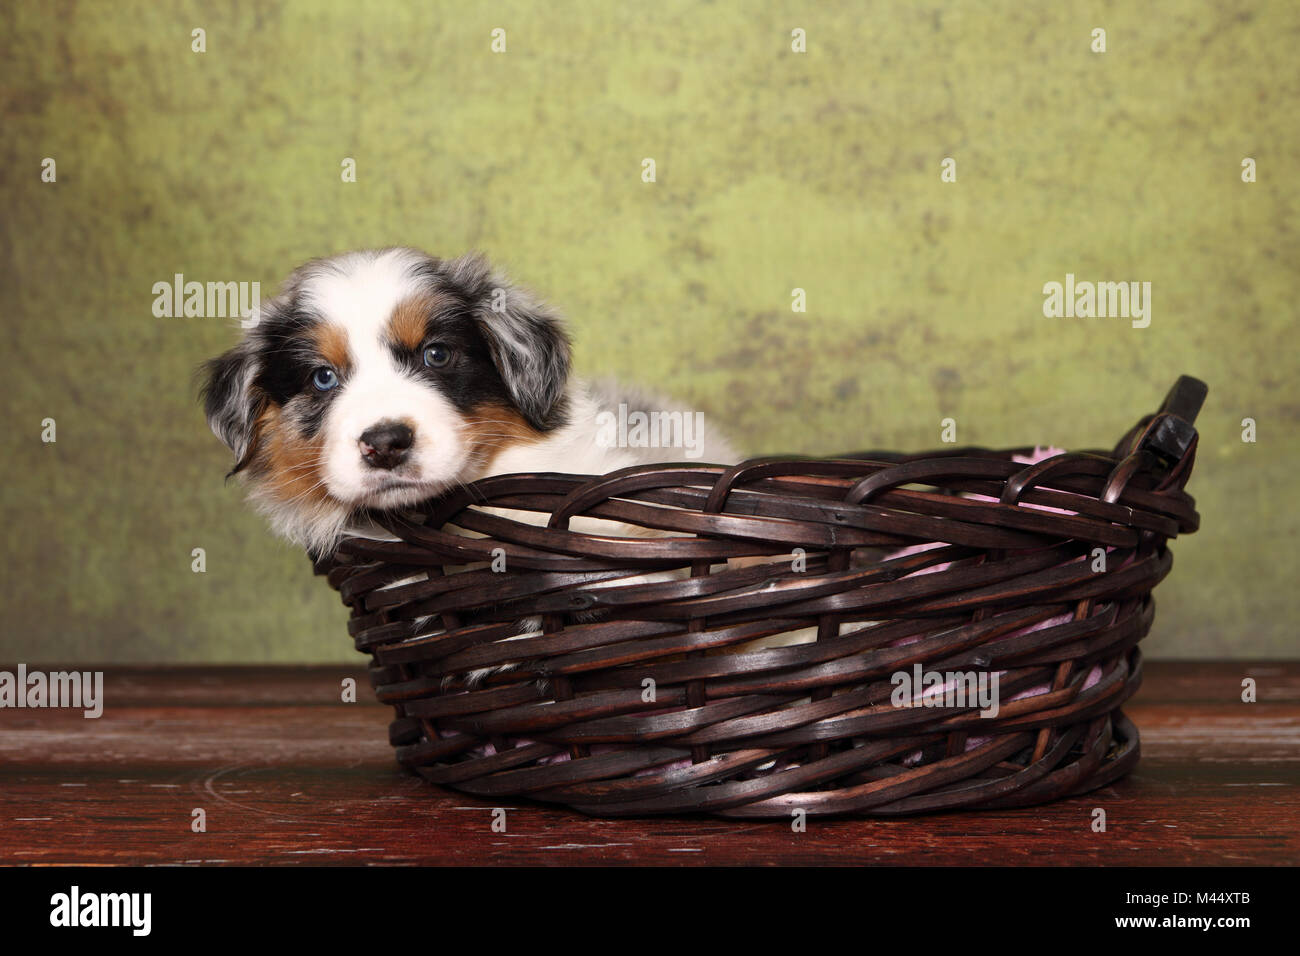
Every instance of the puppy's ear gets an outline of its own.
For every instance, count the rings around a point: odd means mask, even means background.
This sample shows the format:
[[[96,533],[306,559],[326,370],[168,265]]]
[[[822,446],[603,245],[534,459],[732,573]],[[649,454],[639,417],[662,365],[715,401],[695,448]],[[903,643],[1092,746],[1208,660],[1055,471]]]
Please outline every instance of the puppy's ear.
[[[259,418],[265,407],[265,397],[254,384],[257,371],[256,349],[247,339],[223,355],[206,363],[202,370],[204,381],[201,394],[208,423],[214,434],[234,452],[237,461],[227,477],[242,471],[252,459],[256,451]]]
[[[564,395],[571,364],[571,345],[558,314],[526,290],[514,285],[500,272],[494,272],[482,256],[471,254],[443,264],[450,280],[464,292],[480,329],[486,340],[498,371],[515,405],[534,428],[545,431],[563,423],[565,411]]]

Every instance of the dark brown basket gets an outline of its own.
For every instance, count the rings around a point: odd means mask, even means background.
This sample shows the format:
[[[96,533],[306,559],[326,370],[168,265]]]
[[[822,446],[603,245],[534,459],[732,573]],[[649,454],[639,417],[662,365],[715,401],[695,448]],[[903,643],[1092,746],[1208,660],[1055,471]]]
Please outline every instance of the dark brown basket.
[[[597,477],[551,474],[495,476],[426,505],[417,517],[380,517],[399,542],[347,539],[324,569],[350,609],[356,648],[371,655],[376,696],[397,711],[389,733],[400,762],[432,782],[490,799],[527,797],[606,816],[701,812],[746,818],[851,812],[877,815],[1031,805],[1104,786],[1130,771],[1138,758],[1138,731],[1119,709],[1141,683],[1140,641],[1153,622],[1152,589],[1172,566],[1166,539],[1198,528],[1194,500],[1183,491],[1194,461],[1204,384],[1184,375],[1156,414],[1144,417],[1111,452],[1067,452],[1030,465],[1014,460],[1032,450],[960,449],[916,455],[872,453],[837,459],[766,458],[731,467],[652,464]],[[926,672],[1000,675],[1000,711],[982,718],[978,706],[896,706],[894,675]],[[608,519],[678,537],[600,537],[567,530],[575,516]],[[799,628],[816,628],[815,642],[767,649],[737,649],[748,641]],[[546,528],[487,512],[485,506],[548,514]],[[677,569],[677,578],[610,587],[596,584]],[[521,618],[541,617],[543,635],[512,640]],[[454,569],[503,556],[507,571]],[[466,683],[467,671],[498,668],[482,683]],[[484,537],[451,533],[448,523]]]

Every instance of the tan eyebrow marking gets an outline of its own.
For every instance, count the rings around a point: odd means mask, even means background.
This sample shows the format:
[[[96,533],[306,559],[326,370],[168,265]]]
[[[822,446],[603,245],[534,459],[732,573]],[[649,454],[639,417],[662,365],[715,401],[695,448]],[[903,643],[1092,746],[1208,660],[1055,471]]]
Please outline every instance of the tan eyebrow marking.
[[[423,344],[427,334],[427,325],[429,317],[439,310],[451,304],[448,298],[437,293],[426,293],[408,298],[395,307],[388,321],[388,328],[391,340],[411,350],[416,350]]]
[[[351,362],[346,331],[341,326],[331,323],[320,323],[311,330],[310,337],[321,357],[341,375],[350,369]]]

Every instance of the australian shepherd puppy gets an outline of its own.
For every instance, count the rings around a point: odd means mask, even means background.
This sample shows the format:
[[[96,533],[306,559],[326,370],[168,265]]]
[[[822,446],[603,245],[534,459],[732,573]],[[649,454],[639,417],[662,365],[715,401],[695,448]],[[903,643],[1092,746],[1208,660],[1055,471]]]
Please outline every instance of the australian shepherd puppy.
[[[207,365],[204,401],[209,426],[234,454],[233,474],[244,479],[250,498],[278,532],[316,556],[328,554],[343,535],[369,533],[362,516],[368,511],[401,508],[488,475],[522,472],[601,474],[637,463],[683,460],[681,448],[619,448],[599,439],[601,412],[616,414],[619,406],[670,411],[674,405],[614,386],[593,384],[570,377],[571,345],[557,313],[473,254],[446,261],[409,248],[388,248],[312,260],[293,272],[238,345]],[[739,459],[723,437],[706,429],[691,454],[708,463],[733,463]]]
[[[637,464],[692,460],[727,465],[741,460],[723,436],[706,424],[693,437],[688,455],[677,447],[623,447],[608,440],[607,424],[628,410],[687,415],[681,406],[646,392],[572,378],[570,342],[555,311],[473,254],[446,261],[409,248],[387,248],[312,260],[295,270],[235,347],[205,366],[204,406],[211,429],[235,454],[231,473],[244,481],[251,500],[277,532],[318,558],[329,555],[343,536],[391,537],[367,517],[375,511],[401,509],[477,479],[507,473],[546,472],[599,475]],[[662,532],[580,516],[569,528],[590,533],[645,536]],[[814,627],[751,641],[740,649],[782,646],[816,640]],[[672,579],[688,572],[656,571],[591,586],[617,586]],[[540,634],[541,619],[524,619],[516,637]],[[548,515],[506,511],[514,519],[544,525]],[[481,669],[462,676],[471,687],[493,671]],[[429,617],[413,621],[414,635],[437,625]]]

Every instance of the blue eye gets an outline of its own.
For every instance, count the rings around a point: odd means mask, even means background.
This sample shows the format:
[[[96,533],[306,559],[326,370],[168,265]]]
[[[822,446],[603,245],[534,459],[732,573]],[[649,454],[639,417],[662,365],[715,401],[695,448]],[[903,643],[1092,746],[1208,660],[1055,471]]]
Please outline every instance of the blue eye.
[[[322,367],[315,370],[312,376],[312,383],[315,388],[320,391],[328,391],[336,387],[339,383],[337,375],[333,369],[328,367]]]
[[[439,344],[435,344],[425,348],[423,354],[423,361],[426,366],[432,368],[441,368],[446,366],[450,362],[452,355],[450,349],[445,346]]]

